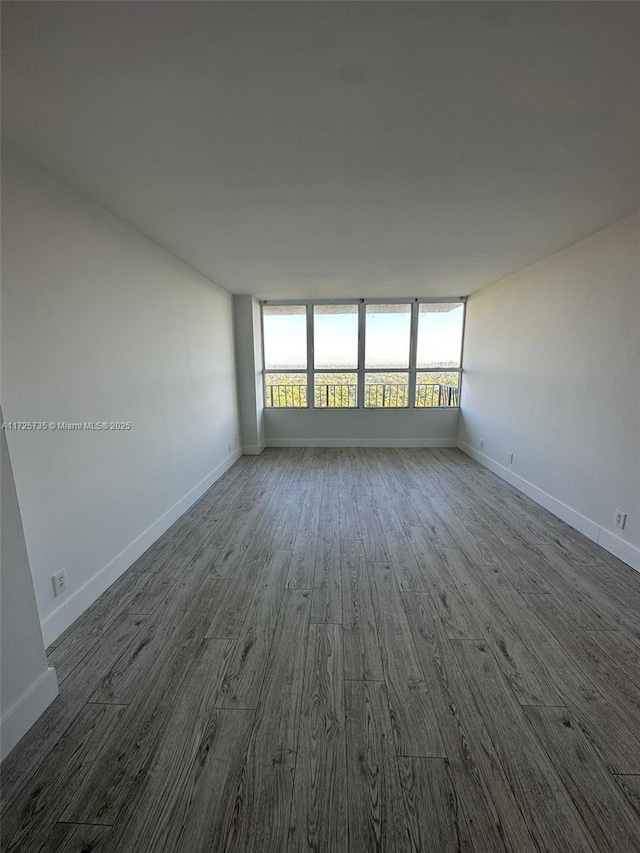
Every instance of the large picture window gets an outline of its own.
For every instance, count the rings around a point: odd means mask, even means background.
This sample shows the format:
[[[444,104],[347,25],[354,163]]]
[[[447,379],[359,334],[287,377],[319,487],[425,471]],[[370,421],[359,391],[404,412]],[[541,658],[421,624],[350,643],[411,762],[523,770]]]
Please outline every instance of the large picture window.
[[[314,382],[313,406],[317,408],[357,408],[359,403],[357,370],[359,362],[358,342],[359,338],[359,309],[357,304],[316,304],[311,307],[313,311],[312,348],[313,352]]]
[[[308,385],[307,372],[308,358],[307,321],[308,309],[306,305],[262,305],[265,378],[265,405],[270,408],[308,408]]]
[[[462,301],[412,300],[355,300],[289,303],[262,303],[265,389],[265,404],[267,408],[364,409],[450,408],[459,406],[461,382],[464,305]]]
[[[417,372],[416,377],[414,404],[417,408],[431,407],[459,406],[461,356],[464,315],[464,304],[460,303],[440,302],[442,303],[422,303],[418,305],[416,361]]]
[[[409,374],[412,308],[412,303],[374,303],[365,305],[365,384],[364,407],[369,408],[403,408],[409,406]]]

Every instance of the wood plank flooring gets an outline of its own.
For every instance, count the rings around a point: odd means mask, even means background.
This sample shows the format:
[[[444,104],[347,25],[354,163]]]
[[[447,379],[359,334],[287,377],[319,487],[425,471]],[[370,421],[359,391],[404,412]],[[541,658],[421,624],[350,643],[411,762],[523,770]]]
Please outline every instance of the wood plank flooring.
[[[76,622],[47,651],[60,679],[60,695],[2,764],[2,853],[284,853],[457,852],[474,853],[632,853],[640,850],[640,575],[456,450],[318,449],[268,449],[237,463]]]

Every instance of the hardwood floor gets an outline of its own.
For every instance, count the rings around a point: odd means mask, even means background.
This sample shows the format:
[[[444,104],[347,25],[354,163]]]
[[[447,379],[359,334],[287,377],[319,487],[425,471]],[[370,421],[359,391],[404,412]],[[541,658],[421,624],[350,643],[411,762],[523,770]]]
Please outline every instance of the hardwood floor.
[[[435,851],[629,853],[640,850],[640,575],[456,450],[268,449],[260,457],[243,457],[47,651],[60,679],[60,695],[2,765],[2,851],[21,853],[175,853]]]

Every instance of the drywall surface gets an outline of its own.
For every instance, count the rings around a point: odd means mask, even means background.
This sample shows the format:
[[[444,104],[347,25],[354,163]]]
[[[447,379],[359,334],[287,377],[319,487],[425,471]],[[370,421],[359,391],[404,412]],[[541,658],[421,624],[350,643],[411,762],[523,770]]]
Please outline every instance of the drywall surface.
[[[22,526],[5,434],[2,430],[0,454],[1,469],[0,582],[0,648],[1,652],[0,671],[0,759],[5,757],[55,697],[58,691],[55,673],[47,664]]]
[[[234,296],[234,325],[240,421],[240,430],[243,452],[247,454],[259,454],[265,446],[263,413],[264,407],[264,393],[262,377],[262,353],[260,303],[250,295]]]
[[[459,433],[460,447],[487,464],[622,559],[640,569],[640,214],[633,215],[473,295],[468,299],[464,355],[465,375]],[[613,526],[615,509],[628,513],[624,531]],[[513,452],[513,464],[508,463],[509,452]]]
[[[231,296],[100,207],[14,154],[3,157],[3,307],[2,320],[3,404],[6,420],[52,423],[130,423],[131,429],[11,431],[8,438],[39,613],[46,644],[62,631],[240,455]],[[68,574],[68,591],[54,599],[51,575],[64,567]]]
[[[299,411],[264,409],[266,445],[271,446],[306,446],[407,447],[455,446],[457,439],[458,409],[425,411],[421,410],[303,410]]]

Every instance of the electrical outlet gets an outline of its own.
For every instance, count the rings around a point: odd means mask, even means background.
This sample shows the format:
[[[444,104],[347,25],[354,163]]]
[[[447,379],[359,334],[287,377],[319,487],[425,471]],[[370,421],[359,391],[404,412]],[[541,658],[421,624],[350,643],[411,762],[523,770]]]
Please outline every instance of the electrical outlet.
[[[484,439],[480,439],[479,444],[480,449],[483,449],[484,447]]]
[[[620,529],[624,529],[625,527],[627,515],[626,513],[620,510],[615,510],[614,522],[615,526]]]
[[[513,452],[508,452],[507,457],[508,464],[513,464],[513,459],[514,455]]]
[[[55,597],[59,595],[66,591],[67,587],[67,580],[66,569],[62,569],[61,571],[53,575],[52,578],[54,593]]]

